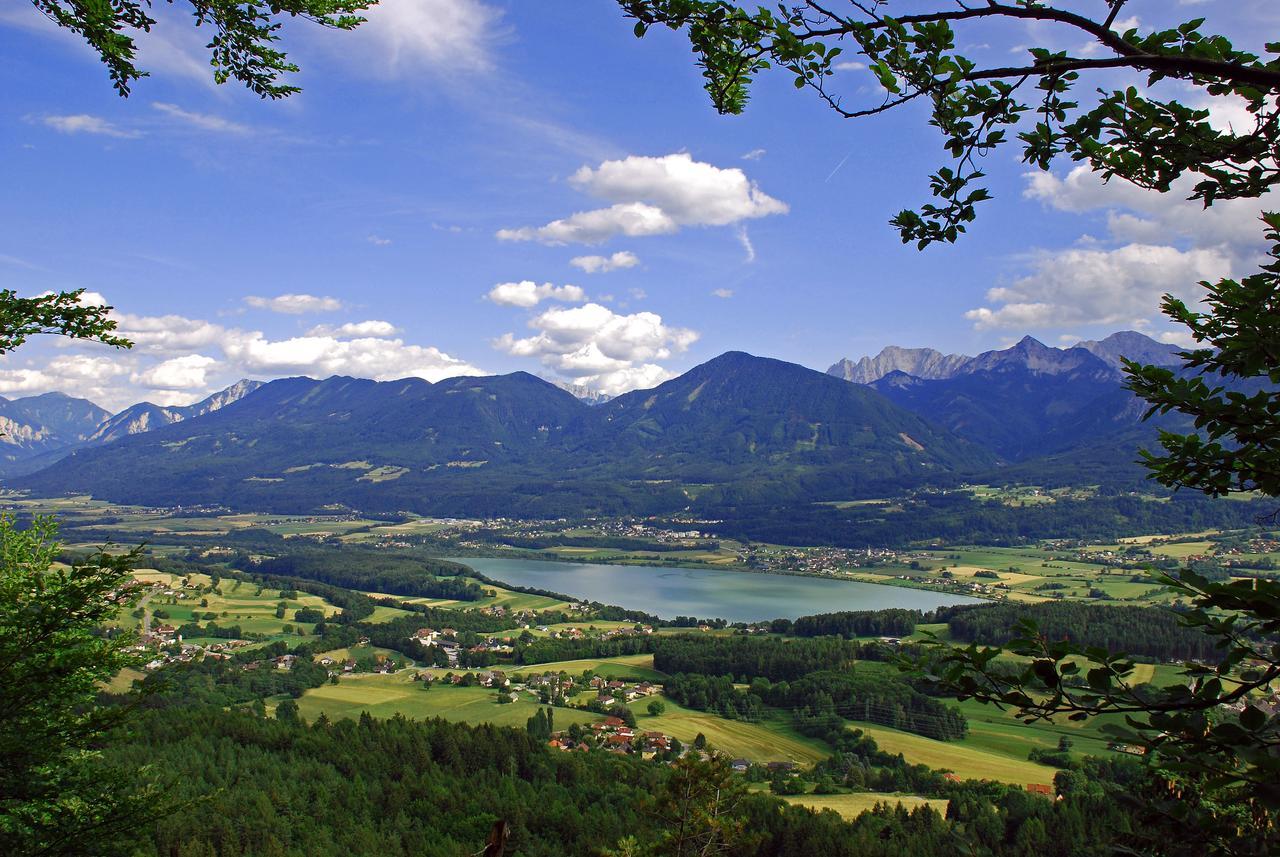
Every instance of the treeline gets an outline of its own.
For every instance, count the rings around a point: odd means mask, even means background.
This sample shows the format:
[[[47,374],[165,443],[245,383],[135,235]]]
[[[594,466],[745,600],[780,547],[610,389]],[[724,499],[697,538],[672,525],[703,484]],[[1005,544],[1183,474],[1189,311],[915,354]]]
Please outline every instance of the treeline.
[[[1120,537],[1156,532],[1182,532],[1255,527],[1257,518],[1273,510],[1260,501],[1236,502],[1182,494],[1158,501],[1125,494],[1016,507],[991,500],[978,500],[966,492],[955,491],[945,494],[922,494],[894,502],[902,511],[887,511],[884,506],[870,505],[841,509],[819,504],[768,504],[701,510],[721,523],[704,525],[718,537],[792,545],[826,545],[851,548],[898,548],[928,543],[1015,546],[1052,538],[1110,542]]]
[[[347,588],[405,596],[475,601],[485,597],[482,587],[464,577],[471,569],[448,561],[414,554],[378,552],[347,547],[339,550],[315,550],[290,552],[274,558],[259,560],[248,569],[265,574],[301,578]]]
[[[651,807],[671,769],[625,755],[553,752],[525,730],[398,718],[300,722],[292,712],[274,720],[212,706],[173,704],[142,711],[132,726],[106,743],[103,762],[119,769],[160,771],[166,780],[166,799],[185,808],[135,828],[130,852],[138,857],[260,857],[267,855],[422,857],[468,857],[480,851],[495,820],[509,824],[508,853],[534,857],[610,853],[626,835],[643,847],[657,843],[668,828]],[[814,854],[830,857],[899,857],[904,854],[1003,857],[1098,857],[1132,841],[1139,822],[1107,789],[1139,790],[1145,787],[1143,767],[1125,760],[1059,777],[1060,801],[1028,794],[1022,787],[989,782],[950,782],[940,774],[883,751],[857,730],[843,730],[832,754],[811,776],[845,789],[925,794],[949,799],[946,817],[926,806],[910,811],[884,804],[851,821],[789,805],[765,794],[749,794],[730,809],[730,820],[751,833],[731,852],[739,857],[785,857]]]
[[[745,683],[759,676],[774,681],[795,679],[816,671],[842,668],[858,658],[860,649],[857,644],[834,638],[784,640],[752,636],[708,637],[683,635],[657,639],[654,648],[654,664],[656,669],[669,674],[688,673],[717,676],[729,676]]]
[[[852,670],[815,672],[792,681],[771,682],[764,678],[754,679],[747,690],[737,688],[730,677],[687,674],[675,675],[664,681],[664,694],[685,707],[712,712],[727,718],[756,722],[766,715],[768,706],[790,712],[798,730],[804,734],[830,741],[844,731],[847,719],[875,723],[941,740],[957,740],[967,735],[967,722],[963,714],[918,690],[906,680],[879,670],[866,670],[856,667]]]
[[[1081,602],[1054,601],[1029,605],[1002,603],[973,607],[952,607],[947,619],[950,635],[955,640],[966,643],[975,642],[986,645],[1003,645],[1018,635],[1016,625],[1021,618],[1033,621],[1042,635],[1051,641],[1068,640],[1079,644],[1161,661],[1198,660],[1214,660],[1221,654],[1212,637],[1198,630],[1183,626],[1174,611],[1153,607],[1095,605]]]
[[[542,536],[514,535],[488,530],[482,530],[469,537],[482,542],[534,550],[544,550],[557,547],[584,547],[617,550],[651,552],[666,552],[692,550],[713,551],[719,549],[719,542],[713,541],[699,542],[691,545],[656,542],[650,540],[619,536],[567,536],[554,534]]]
[[[924,620],[924,614],[917,610],[892,608],[878,611],[850,611],[799,617],[783,632],[802,637],[830,636],[855,637],[905,637],[914,633],[916,625]]]

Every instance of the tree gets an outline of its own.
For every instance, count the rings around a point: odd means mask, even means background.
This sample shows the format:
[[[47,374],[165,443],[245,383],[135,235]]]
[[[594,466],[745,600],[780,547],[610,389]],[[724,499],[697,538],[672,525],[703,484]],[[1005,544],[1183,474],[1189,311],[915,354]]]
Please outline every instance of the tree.
[[[359,14],[374,5],[378,0],[274,0],[265,4],[240,3],[229,0],[189,0],[196,27],[208,25],[213,31],[208,45],[214,80],[219,84],[235,79],[263,99],[281,99],[301,90],[283,81],[285,76],[299,70],[276,45],[285,19],[303,18],[323,27],[349,31],[365,21]],[[136,35],[149,32],[157,21],[148,14],[151,3],[146,0],[118,0],[110,3],[75,0],[32,0],[35,9],[58,25],[80,36],[99,56],[106,66],[113,86],[122,97],[128,97],[133,82],[150,75],[136,66]]]
[[[104,625],[132,605],[134,598],[126,584],[138,550],[117,556],[100,550],[71,568],[54,562],[60,551],[52,518],[36,518],[28,529],[18,530],[11,516],[0,516],[0,723],[0,853],[19,855],[114,854],[124,837],[153,815],[148,804],[155,796],[137,785],[135,774],[102,768],[96,747],[128,711],[123,707],[97,705],[98,688],[137,659],[126,650],[134,641],[127,633],[103,633]]]
[[[0,354],[5,354],[22,345],[33,335],[60,335],[75,339],[96,341],[115,347],[127,348],[132,344],[126,339],[113,334],[118,324],[108,316],[113,307],[83,302],[84,289],[40,295],[32,298],[21,298],[11,289],[0,290]]]
[[[842,117],[865,118],[915,102],[927,104],[952,162],[929,177],[933,201],[891,219],[905,243],[956,242],[989,195],[978,160],[1017,136],[1026,162],[1046,171],[1060,158],[1087,163],[1095,173],[1163,193],[1185,189],[1206,207],[1221,199],[1259,198],[1280,182],[1280,40],[1266,44],[1266,60],[1203,30],[1201,17],[1144,35],[1120,23],[1127,0],[1098,1],[1096,17],[1048,0],[987,0],[970,4],[924,0],[896,17],[882,0],[848,0],[837,7],[812,0],[750,11],[725,0],[618,0],[641,37],[654,25],[687,32],[715,108],[727,114],[744,110],[753,76],[774,66],[792,74],[797,88],[812,90]],[[1143,751],[1152,776],[1132,797],[1148,822],[1134,834],[1155,853],[1267,854],[1280,850],[1280,717],[1256,703],[1280,675],[1280,583],[1271,580],[1213,582],[1188,569],[1156,577],[1191,605],[1181,618],[1213,639],[1221,653],[1215,662],[1184,664],[1184,683],[1154,691],[1134,686],[1134,663],[1124,655],[1048,638],[1028,621],[1006,650],[1023,657],[1025,666],[1010,674],[998,648],[937,646],[913,666],[965,697],[1012,707],[1026,720],[1123,715],[1126,725],[1116,736]],[[1280,497],[1280,216],[1262,214],[1272,260],[1250,278],[1205,283],[1207,312],[1165,296],[1164,313],[1187,327],[1199,347],[1184,352],[1180,371],[1125,363],[1128,387],[1156,413],[1178,412],[1193,419],[1195,433],[1161,432],[1162,453],[1143,453],[1154,477],[1167,486],[1217,495],[1250,490]],[[1037,23],[1056,44],[1088,42],[1075,53],[1032,47],[1024,63],[987,68],[956,50],[958,32],[966,42],[982,41],[980,28],[1011,21]],[[858,55],[883,88],[869,103],[846,106],[834,69],[847,52]],[[1217,130],[1209,123],[1209,109],[1186,104],[1196,97],[1237,100],[1251,117],[1245,127]],[[1071,93],[1083,77],[1104,74],[1105,88],[1083,102]],[[1020,831],[1020,845],[1035,852],[1043,844],[1043,828]]]
[[[660,700],[651,700],[647,706],[647,710],[650,716],[656,717],[662,715],[665,711],[666,705]]]
[[[746,785],[735,776],[725,759],[717,757],[706,760],[686,756],[674,762],[658,793],[652,811],[664,832],[655,849],[657,854],[683,857],[729,853],[747,839],[745,819],[739,809],[746,792]]]
[[[707,91],[719,112],[735,114],[744,110],[754,75],[774,67],[792,74],[797,88],[812,90],[839,115],[848,118],[870,117],[915,102],[928,104],[954,166],[942,167],[929,178],[934,202],[892,218],[905,243],[954,242],[975,217],[977,204],[989,199],[978,159],[1008,142],[1013,131],[1021,142],[1023,161],[1045,170],[1060,156],[1087,163],[1106,179],[1116,177],[1165,193],[1186,173],[1199,177],[1190,196],[1208,205],[1219,199],[1258,197],[1280,182],[1280,106],[1273,96],[1280,91],[1280,59],[1267,60],[1235,48],[1224,36],[1202,33],[1203,18],[1144,35],[1121,24],[1126,0],[1098,0],[1096,18],[1047,0],[992,0],[970,4],[933,0],[914,4],[910,14],[893,16],[881,0],[848,0],[837,5],[812,1],[746,10],[727,0],[618,0],[640,37],[655,25],[686,32],[702,69]],[[980,42],[986,29],[1007,22],[1036,22],[1047,40],[1087,44],[1075,53],[1032,47],[1025,61],[1011,66],[986,67],[957,50],[957,35]],[[1255,127],[1220,132],[1209,125],[1209,109],[1186,106],[1187,96],[1161,100],[1149,86],[1172,80],[1199,96],[1241,99]],[[856,106],[847,106],[835,70],[850,55],[858,55],[883,88]],[[1127,73],[1126,85],[1102,91],[1086,106],[1070,98],[1083,74]],[[1266,51],[1280,55],[1280,43],[1272,43]]]

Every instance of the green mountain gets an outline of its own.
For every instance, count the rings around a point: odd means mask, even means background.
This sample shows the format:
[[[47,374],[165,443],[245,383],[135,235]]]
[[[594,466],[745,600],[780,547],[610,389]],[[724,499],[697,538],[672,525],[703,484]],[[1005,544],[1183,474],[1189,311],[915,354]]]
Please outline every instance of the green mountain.
[[[996,461],[990,453],[897,407],[877,392],[792,364],[730,352],[662,385],[591,407],[555,386],[525,373],[483,378],[456,378],[433,384],[417,379],[383,382],[337,377],[319,381],[299,377],[271,382],[220,410],[81,451],[38,473],[12,483],[45,495],[80,490],[109,500],[150,504],[222,504],[238,508],[309,511],[341,505],[370,512],[410,511],[435,514],[530,515],[652,513],[762,498],[800,500],[842,499],[947,474],[985,469]]]

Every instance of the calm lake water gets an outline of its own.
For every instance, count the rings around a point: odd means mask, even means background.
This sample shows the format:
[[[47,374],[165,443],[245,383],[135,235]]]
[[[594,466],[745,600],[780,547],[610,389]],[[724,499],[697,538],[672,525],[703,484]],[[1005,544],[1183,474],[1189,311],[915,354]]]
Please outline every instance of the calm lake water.
[[[579,598],[646,612],[668,619],[680,615],[748,622],[849,610],[871,610],[898,608],[929,610],[942,606],[980,602],[978,598],[868,583],[807,577],[679,567],[656,567],[557,562],[506,558],[453,558],[495,581],[553,591]]]

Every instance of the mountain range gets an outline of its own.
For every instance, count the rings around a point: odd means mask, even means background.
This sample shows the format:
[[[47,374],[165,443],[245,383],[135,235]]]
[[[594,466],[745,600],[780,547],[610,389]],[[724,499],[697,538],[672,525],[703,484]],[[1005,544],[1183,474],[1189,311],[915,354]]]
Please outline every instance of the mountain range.
[[[730,351],[651,390],[637,390],[593,406],[530,374],[381,382],[343,377],[244,382],[187,409],[139,405],[112,416],[86,402],[56,395],[39,405],[5,402],[0,414],[12,420],[27,413],[25,438],[45,431],[60,438],[61,460],[5,481],[43,495],[82,491],[108,500],[154,505],[207,504],[295,513],[345,507],[375,513],[540,516],[661,513],[870,497],[920,484],[952,484],[963,478],[993,478],[1012,465],[1032,472],[1041,459],[1069,474],[1074,451],[1107,473],[1131,464],[1142,408],[1121,384],[1120,355],[1174,363],[1173,349],[1132,332],[1066,349],[1052,348],[1028,337],[1010,348],[967,358],[924,349],[887,349],[875,358],[840,362],[826,374],[785,362]],[[1118,457],[1116,466],[1097,464],[1099,453]]]
[[[243,380],[193,405],[176,407],[162,407],[146,402],[133,405],[114,415],[92,402],[56,392],[13,400],[0,398],[0,478],[9,478],[35,472],[63,458],[76,449],[105,444],[129,436],[212,412],[233,403],[261,386],[263,382]]]

